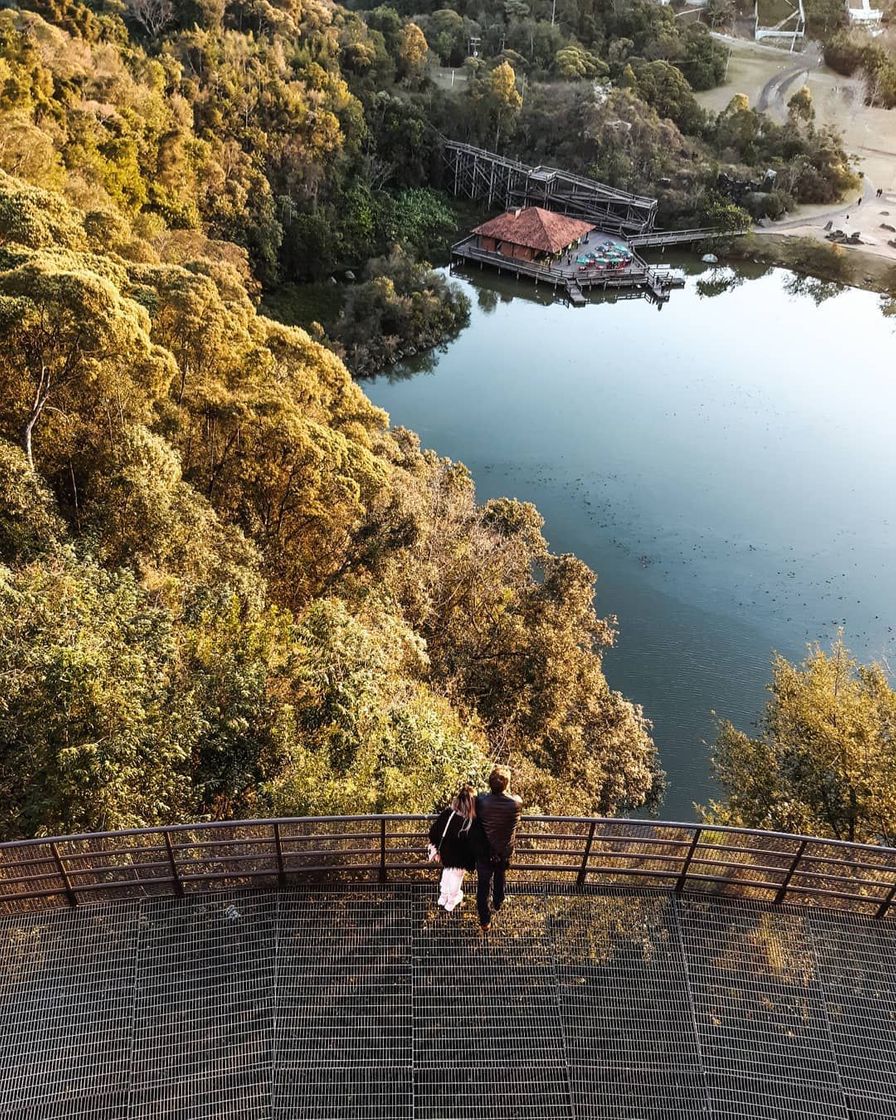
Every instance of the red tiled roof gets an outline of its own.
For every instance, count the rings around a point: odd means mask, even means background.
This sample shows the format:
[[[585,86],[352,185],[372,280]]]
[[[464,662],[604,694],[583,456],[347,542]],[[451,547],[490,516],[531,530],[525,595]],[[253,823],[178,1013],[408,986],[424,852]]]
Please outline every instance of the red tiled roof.
[[[592,224],[537,207],[530,207],[517,211],[509,211],[475,228],[472,232],[478,235],[530,248],[541,252],[558,253],[596,227]]]

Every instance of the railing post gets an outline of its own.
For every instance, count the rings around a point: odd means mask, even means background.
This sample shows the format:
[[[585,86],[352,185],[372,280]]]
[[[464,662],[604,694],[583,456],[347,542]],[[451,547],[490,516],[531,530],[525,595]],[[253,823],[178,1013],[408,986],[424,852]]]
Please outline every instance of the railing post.
[[[587,865],[593,842],[596,826],[596,822],[592,820],[590,826],[581,866],[577,876],[577,887],[581,887],[584,885],[587,873]]]
[[[896,896],[896,882],[894,882],[875,914],[875,918],[883,918],[889,910]]]
[[[687,876],[690,865],[702,834],[702,827],[697,826],[695,830],[693,838],[686,855],[682,870],[678,878],[674,889],[676,894],[681,894],[686,884]]]
[[[381,816],[380,821],[380,853],[378,881],[384,884],[387,880],[386,853],[386,820],[385,816]]]
[[[282,888],[285,884],[285,871],[283,857],[279,822],[275,821],[273,825],[278,873],[278,885]]]
[[[164,830],[163,835],[165,846],[167,853],[175,892],[178,897],[184,897],[184,887],[178,873],[175,861],[173,848],[170,839],[168,831]]]
[[[70,906],[74,908],[78,905],[77,898],[59,852],[56,844],[51,842],[50,847],[53,859],[55,863],[57,871],[63,883],[65,895]]]
[[[775,904],[780,904],[783,900],[787,892],[791,879],[797,868],[801,859],[807,844],[807,839],[802,839],[786,874],[775,896],[774,901]]]

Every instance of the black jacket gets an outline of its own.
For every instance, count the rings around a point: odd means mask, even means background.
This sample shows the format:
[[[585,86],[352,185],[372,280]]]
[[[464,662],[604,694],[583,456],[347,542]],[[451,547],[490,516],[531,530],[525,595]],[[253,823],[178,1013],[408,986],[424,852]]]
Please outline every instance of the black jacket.
[[[439,849],[442,867],[451,868],[463,868],[467,870],[473,870],[475,866],[475,857],[471,841],[472,827],[462,832],[462,827],[469,822],[455,812],[449,823],[451,808],[446,808],[439,815],[429,830],[429,840]]]
[[[513,855],[517,824],[522,810],[520,798],[506,794],[480,793],[476,798],[477,828],[478,843],[474,837],[477,861],[486,863],[493,859],[508,862]]]

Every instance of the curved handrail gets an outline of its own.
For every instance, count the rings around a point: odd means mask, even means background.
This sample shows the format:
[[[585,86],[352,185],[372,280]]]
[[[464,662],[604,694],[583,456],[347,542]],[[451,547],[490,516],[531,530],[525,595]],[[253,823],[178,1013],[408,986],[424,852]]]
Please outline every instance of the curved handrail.
[[[327,881],[403,881],[432,872],[424,857],[428,816],[417,814],[352,815],[199,822],[64,836],[42,837],[0,843],[0,902],[8,912],[41,907],[252,886]],[[730,826],[620,818],[525,815],[519,829],[514,875],[523,881],[564,883],[582,888],[586,883],[749,898],[769,902],[844,908],[881,918],[896,908],[896,848]]]

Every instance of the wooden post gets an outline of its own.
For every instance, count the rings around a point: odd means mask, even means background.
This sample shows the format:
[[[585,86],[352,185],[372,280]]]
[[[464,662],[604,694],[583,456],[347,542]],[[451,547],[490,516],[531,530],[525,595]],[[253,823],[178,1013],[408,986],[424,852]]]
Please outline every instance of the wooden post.
[[[896,896],[896,884],[895,882],[888,892],[878,909],[875,915],[876,918],[882,918],[886,915]]]
[[[581,887],[584,885],[587,873],[587,865],[591,850],[596,826],[596,822],[592,820],[590,826],[581,866],[577,876],[577,887]]]
[[[796,870],[801,859],[807,844],[807,840],[803,839],[800,844],[797,851],[779,888],[774,899],[774,904],[780,904],[785,898],[792,877]]]

